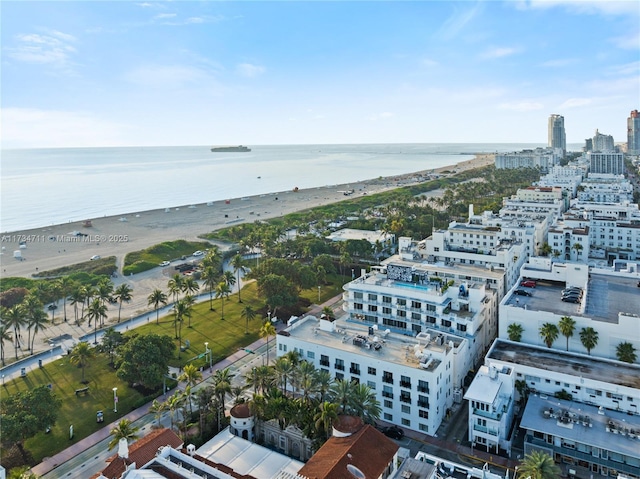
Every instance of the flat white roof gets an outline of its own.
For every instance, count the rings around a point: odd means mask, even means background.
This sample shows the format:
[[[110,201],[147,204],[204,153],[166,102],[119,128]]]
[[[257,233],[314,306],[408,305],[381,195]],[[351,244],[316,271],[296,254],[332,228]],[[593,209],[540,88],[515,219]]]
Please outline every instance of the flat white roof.
[[[487,375],[482,374],[475,377],[464,397],[466,400],[476,400],[485,403],[493,403],[500,390],[501,382],[498,376],[494,379],[493,379]]]
[[[262,479],[276,479],[283,471],[295,476],[305,463],[291,458],[231,434],[227,428],[199,448],[197,454],[211,461],[225,465],[231,468],[240,475],[248,475]]]

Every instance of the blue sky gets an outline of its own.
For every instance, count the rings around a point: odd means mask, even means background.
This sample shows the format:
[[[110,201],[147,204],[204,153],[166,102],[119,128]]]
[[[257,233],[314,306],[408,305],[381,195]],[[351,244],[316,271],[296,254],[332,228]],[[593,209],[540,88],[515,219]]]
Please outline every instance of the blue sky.
[[[596,128],[620,141],[626,141],[626,120],[631,110],[640,108],[640,9],[637,2],[516,1],[298,2],[117,1],[107,2],[2,2],[1,62],[2,147],[29,147],[243,144],[506,142],[546,142],[548,115],[564,114],[568,143],[577,143],[592,135]]]

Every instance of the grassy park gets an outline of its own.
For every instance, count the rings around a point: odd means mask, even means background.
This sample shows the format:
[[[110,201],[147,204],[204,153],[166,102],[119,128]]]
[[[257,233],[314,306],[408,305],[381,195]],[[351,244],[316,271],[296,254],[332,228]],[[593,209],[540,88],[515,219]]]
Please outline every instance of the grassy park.
[[[69,356],[63,356],[32,371],[25,377],[6,382],[2,387],[0,396],[10,395],[42,385],[51,385],[52,390],[63,403],[57,421],[49,433],[41,432],[24,443],[36,462],[53,455],[160,395],[161,391],[146,396],[117,378],[115,370],[109,365],[109,357],[105,354],[98,354],[85,369],[85,385],[82,381],[82,369],[69,363]],[[266,314],[266,306],[258,294],[256,284],[252,282],[246,285],[241,291],[242,303],[238,303],[238,296],[234,294],[225,299],[223,306],[221,297],[213,300],[213,310],[211,312],[209,299],[195,305],[192,310],[191,320],[185,319],[181,333],[181,341],[183,346],[189,341],[190,346],[178,354],[178,341],[174,339],[176,347],[170,366],[181,367],[189,363],[199,366],[206,366],[207,358],[196,358],[205,352],[205,341],[209,344],[214,364],[224,358],[259,338],[259,331]],[[126,335],[143,335],[153,333],[176,338],[172,314],[160,316],[158,325],[153,315],[149,323],[127,332]],[[342,276],[329,276],[330,283],[320,288],[320,301],[324,302],[342,291]],[[310,303],[318,303],[318,289],[303,290],[300,296]],[[255,319],[248,322],[241,316],[241,310],[250,305],[256,313]],[[117,413],[113,410],[113,387],[117,387],[118,402]],[[104,414],[104,424],[96,423],[96,413],[100,409]],[[70,439],[69,428],[73,424],[74,438]],[[88,391],[76,394],[76,390],[88,387]]]

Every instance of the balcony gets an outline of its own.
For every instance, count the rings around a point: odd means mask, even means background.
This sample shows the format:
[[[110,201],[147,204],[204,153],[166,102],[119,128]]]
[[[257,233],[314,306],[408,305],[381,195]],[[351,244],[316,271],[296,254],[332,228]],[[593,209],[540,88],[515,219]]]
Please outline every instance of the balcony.
[[[410,389],[411,387],[411,382],[405,381],[400,381],[400,385],[401,387]]]
[[[418,386],[417,389],[418,392],[420,392],[424,393],[429,394],[429,388],[424,386]]]
[[[330,364],[328,360],[323,360],[321,359],[319,363],[321,365],[319,366],[329,367]]]
[[[422,408],[428,409],[429,407],[429,403],[428,401],[418,400],[417,405]]]
[[[481,410],[482,409],[473,408],[473,415],[479,416],[485,418],[498,421],[501,419],[502,413],[500,412],[492,412]]]
[[[393,378],[394,377],[385,375],[385,376],[382,377],[382,382],[390,384],[393,384]]]
[[[337,370],[344,371],[345,368],[343,364],[340,364],[336,363],[334,367]]]
[[[393,399],[394,396],[392,392],[383,391],[382,394],[382,396],[386,398]]]
[[[476,431],[482,432],[493,436],[498,436],[499,434],[498,430],[491,428],[490,428],[476,424],[474,424],[473,428],[475,432]]]
[[[411,402],[411,396],[401,395],[399,399],[400,399],[401,402],[408,403],[410,404]]]
[[[349,370],[351,374],[353,374],[360,375],[361,373],[360,369],[354,368],[350,368],[350,370]]]

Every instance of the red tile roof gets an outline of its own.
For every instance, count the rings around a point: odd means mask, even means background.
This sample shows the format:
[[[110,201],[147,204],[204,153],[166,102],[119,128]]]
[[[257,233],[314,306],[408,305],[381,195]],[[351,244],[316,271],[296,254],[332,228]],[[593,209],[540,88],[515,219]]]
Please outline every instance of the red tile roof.
[[[331,437],[298,472],[299,475],[309,479],[343,479],[353,476],[346,471],[348,465],[356,466],[368,478],[376,478],[382,475],[392,461],[399,448],[399,446],[370,425],[366,425],[348,437]]]
[[[169,446],[178,449],[183,445],[182,439],[169,429],[164,428],[162,429],[157,429],[129,446],[129,455],[128,459],[121,458],[116,455],[107,460],[111,461],[101,474],[108,479],[119,479],[123,473],[130,464],[135,463],[137,468],[142,467],[154,458],[159,448],[165,446]],[[95,478],[100,477],[100,473],[92,477]]]

